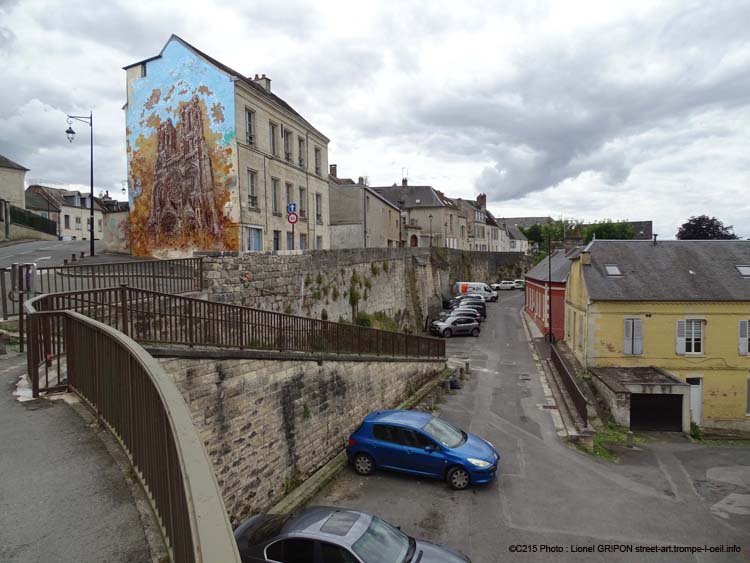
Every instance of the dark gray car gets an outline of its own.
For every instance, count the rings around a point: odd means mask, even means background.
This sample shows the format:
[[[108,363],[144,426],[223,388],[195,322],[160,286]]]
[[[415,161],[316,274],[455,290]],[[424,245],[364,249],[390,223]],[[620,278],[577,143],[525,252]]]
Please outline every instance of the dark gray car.
[[[291,515],[262,514],[249,518],[235,530],[235,536],[243,563],[421,563],[470,563],[470,559],[463,555],[432,543],[412,538],[386,522],[374,516],[353,510],[330,507],[311,507]]]
[[[471,335],[477,337],[480,333],[480,329],[479,324],[475,318],[467,316],[453,315],[443,320],[439,320],[433,321],[430,325],[430,333],[442,336],[446,338],[457,335]]]

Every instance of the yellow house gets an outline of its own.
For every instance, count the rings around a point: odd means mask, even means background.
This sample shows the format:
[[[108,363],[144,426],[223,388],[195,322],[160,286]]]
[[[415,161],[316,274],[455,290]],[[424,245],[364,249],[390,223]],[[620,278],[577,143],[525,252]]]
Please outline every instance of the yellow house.
[[[608,396],[616,418],[618,407],[629,406],[631,417],[637,416],[642,423],[676,415],[677,404],[655,394],[684,394],[684,404],[689,403],[690,420],[706,427],[750,429],[750,358],[748,354],[750,309],[750,241],[610,241],[594,240],[573,263],[566,289],[565,312],[565,340],[575,356],[592,375],[593,382]],[[680,381],[690,385],[688,402],[686,387],[680,388]],[[619,386],[620,398],[632,403],[614,401]],[[652,411],[644,417],[644,409]]]

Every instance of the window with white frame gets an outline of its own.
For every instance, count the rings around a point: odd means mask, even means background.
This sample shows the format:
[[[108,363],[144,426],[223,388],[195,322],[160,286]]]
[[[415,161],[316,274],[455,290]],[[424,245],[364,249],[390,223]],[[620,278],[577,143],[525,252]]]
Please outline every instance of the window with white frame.
[[[247,251],[263,251],[263,243],[262,238],[263,232],[261,228],[249,227],[247,230]]]
[[[643,352],[643,321],[639,318],[625,318],[624,323],[623,350],[623,355],[641,355]]]
[[[322,159],[321,149],[317,147],[315,147],[314,155],[315,161],[315,173],[319,175],[321,174],[321,157]]]
[[[277,156],[277,126],[274,122],[269,122],[269,147],[272,155]]]
[[[75,226],[76,230],[81,230],[81,219],[80,217],[76,217]]]
[[[304,167],[305,163],[305,141],[303,137],[298,137],[298,163],[300,167]]]
[[[255,209],[259,208],[258,202],[257,189],[257,172],[248,168],[247,173],[248,197],[248,204],[250,208]]]
[[[286,161],[291,162],[293,158],[293,153],[292,142],[293,136],[291,131],[287,129],[282,129],[283,133],[284,151]]]
[[[323,211],[322,198],[322,194],[316,192],[315,197],[315,202],[316,207],[315,209],[316,217],[316,221],[319,225],[323,223]]]
[[[687,319],[685,320],[678,320],[676,330],[677,354],[681,355],[688,354],[703,354],[705,349],[704,342],[704,321],[701,319]]]
[[[748,356],[750,351],[750,320],[740,320],[738,323],[738,346],[739,354],[744,356]]]
[[[292,231],[287,231],[286,236],[286,249],[289,250],[294,250],[294,239]]]
[[[323,247],[323,240],[322,236],[316,236],[316,249],[322,249]]]
[[[307,235],[303,233],[300,233],[299,238],[299,249],[302,250],[306,250],[307,248]]]
[[[299,200],[298,204],[299,216],[301,218],[306,218],[307,216],[306,193],[306,189],[300,186],[299,189]]]
[[[252,110],[245,108],[246,130],[246,143],[253,146],[255,139],[254,131],[255,133],[255,114]]]
[[[272,194],[271,192],[272,200],[272,213],[276,214],[280,214],[279,205],[279,180],[275,178],[272,178]]]

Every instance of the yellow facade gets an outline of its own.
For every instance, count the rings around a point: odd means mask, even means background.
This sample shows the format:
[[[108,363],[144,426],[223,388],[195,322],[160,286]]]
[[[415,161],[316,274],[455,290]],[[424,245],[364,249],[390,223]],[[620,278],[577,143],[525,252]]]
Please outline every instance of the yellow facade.
[[[653,366],[666,370],[684,381],[690,378],[700,378],[702,394],[701,425],[750,428],[750,356],[740,354],[738,323],[750,319],[750,301],[719,302],[617,301],[590,301],[581,269],[588,267],[578,259],[573,262],[566,290],[566,342],[584,367],[624,367]],[[703,328],[701,353],[677,353],[677,320],[699,319]],[[625,354],[625,319],[640,319],[642,323],[642,354]]]

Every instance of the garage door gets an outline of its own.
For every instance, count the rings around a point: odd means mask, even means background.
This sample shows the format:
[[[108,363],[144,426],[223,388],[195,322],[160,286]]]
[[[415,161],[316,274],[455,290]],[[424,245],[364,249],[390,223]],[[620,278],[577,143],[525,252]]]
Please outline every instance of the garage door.
[[[630,419],[632,430],[681,431],[682,409],[682,395],[664,394],[639,394],[633,393],[631,397]]]

